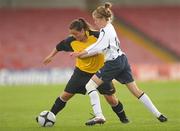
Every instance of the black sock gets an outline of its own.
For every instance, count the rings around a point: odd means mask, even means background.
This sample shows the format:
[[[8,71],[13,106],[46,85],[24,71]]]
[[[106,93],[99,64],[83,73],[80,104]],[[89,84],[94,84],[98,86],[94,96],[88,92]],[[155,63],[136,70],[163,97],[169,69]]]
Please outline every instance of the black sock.
[[[65,107],[66,103],[66,102],[63,101],[59,98],[61,97],[58,97],[55,102],[51,109],[51,113],[52,111],[55,115]]]
[[[122,103],[119,102],[118,105],[117,105],[114,107],[112,107],[113,111],[114,111],[121,121],[124,121],[122,120],[127,119],[125,112],[124,112]]]

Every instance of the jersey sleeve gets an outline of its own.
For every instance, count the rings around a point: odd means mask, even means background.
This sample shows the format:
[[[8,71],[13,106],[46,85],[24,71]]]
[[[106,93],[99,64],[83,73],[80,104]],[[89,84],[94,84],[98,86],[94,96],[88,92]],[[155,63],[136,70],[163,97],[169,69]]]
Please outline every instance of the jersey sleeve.
[[[89,30],[89,35],[93,35],[94,37],[98,38],[100,33],[99,31],[95,31]]]
[[[66,52],[70,51],[73,51],[73,48],[71,46],[71,42],[75,40],[75,38],[71,36],[71,37],[66,38],[68,39],[63,40],[59,43],[56,45],[56,50],[59,51],[68,51]]]
[[[87,48],[85,49],[88,53],[89,54],[93,54],[100,53],[109,46],[108,43],[108,36],[103,29],[100,31],[100,34],[96,42]]]

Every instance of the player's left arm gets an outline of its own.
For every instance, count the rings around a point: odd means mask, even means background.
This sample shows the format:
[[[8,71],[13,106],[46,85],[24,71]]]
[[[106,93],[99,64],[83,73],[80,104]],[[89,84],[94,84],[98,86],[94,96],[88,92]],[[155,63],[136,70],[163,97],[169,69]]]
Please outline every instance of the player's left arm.
[[[56,48],[54,48],[51,52],[43,61],[43,62],[45,65],[51,62],[53,58],[58,52]]]
[[[69,36],[69,37],[63,40],[59,43],[56,45],[56,46],[51,52],[43,61],[44,64],[46,64],[50,63],[53,59],[54,56],[60,51],[64,51],[68,52],[69,51],[73,51],[72,47],[71,46],[71,42],[75,39],[73,37]]]

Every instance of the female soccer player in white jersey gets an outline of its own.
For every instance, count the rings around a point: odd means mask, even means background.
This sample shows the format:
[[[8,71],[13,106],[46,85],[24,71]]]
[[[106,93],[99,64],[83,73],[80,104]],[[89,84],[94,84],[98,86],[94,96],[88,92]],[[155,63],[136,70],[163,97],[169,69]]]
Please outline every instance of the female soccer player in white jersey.
[[[97,93],[96,88],[104,82],[108,82],[113,80],[114,79],[115,79],[121,83],[126,85],[132,94],[135,96],[150,110],[160,122],[164,122],[168,119],[160,112],[158,110],[154,105],[148,96],[143,91],[138,88],[133,78],[131,71],[131,69],[126,56],[121,50],[119,46],[120,42],[119,41],[115,30],[112,24],[111,23],[113,15],[111,9],[111,3],[106,2],[104,6],[100,6],[95,10],[93,11],[92,15],[95,22],[95,23],[100,30],[100,34],[98,40],[93,44],[91,46],[80,52],[74,52],[70,55],[77,57],[82,58],[94,55],[99,53],[103,53],[105,57],[105,61],[104,65],[89,81],[86,86],[86,89],[90,97],[91,104],[93,105],[93,110],[96,115],[97,113],[96,117],[86,122],[86,125],[90,125],[104,123],[105,121],[103,114],[98,114],[97,112],[102,112],[101,109],[100,101]]]

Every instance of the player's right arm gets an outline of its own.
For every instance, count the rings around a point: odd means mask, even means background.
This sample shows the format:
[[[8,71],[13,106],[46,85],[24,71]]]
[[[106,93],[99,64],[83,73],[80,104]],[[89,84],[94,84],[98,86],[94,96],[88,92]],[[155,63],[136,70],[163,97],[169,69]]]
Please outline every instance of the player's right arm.
[[[71,46],[71,42],[75,40],[75,38],[71,36],[67,38],[68,39],[63,40],[59,43],[56,45],[56,49],[55,47],[51,52],[43,61],[43,62],[45,65],[51,62],[54,56],[60,51],[64,51],[68,52],[69,51],[73,51],[73,50]]]

